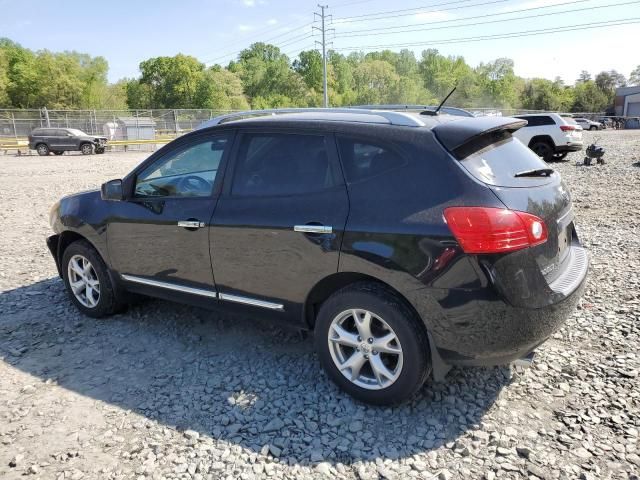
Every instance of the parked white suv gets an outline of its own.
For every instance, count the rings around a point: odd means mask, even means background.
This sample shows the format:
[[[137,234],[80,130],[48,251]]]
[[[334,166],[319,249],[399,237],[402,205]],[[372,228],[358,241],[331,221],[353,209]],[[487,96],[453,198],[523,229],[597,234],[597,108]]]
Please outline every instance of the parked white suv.
[[[561,160],[570,152],[582,150],[583,146],[582,134],[583,128],[575,122],[573,118],[564,117],[556,113],[546,113],[542,114],[528,114],[515,116],[528,121],[528,125],[516,131],[513,135],[546,161]]]
[[[604,124],[584,118],[580,117],[573,117],[573,120],[585,130],[597,130],[602,129],[604,128]]]

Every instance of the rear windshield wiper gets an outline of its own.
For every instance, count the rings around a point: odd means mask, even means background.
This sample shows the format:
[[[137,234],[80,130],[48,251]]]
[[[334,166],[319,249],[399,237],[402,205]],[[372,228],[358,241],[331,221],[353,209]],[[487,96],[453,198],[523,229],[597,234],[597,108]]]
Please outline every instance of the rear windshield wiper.
[[[522,171],[515,174],[514,177],[547,177],[554,173],[554,170],[551,168],[541,168],[539,169],[535,169]]]

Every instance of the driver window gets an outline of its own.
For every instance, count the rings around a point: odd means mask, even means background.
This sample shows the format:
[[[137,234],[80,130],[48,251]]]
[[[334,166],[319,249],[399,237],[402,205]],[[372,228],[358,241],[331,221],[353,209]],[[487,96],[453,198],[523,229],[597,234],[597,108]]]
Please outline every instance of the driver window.
[[[199,139],[165,155],[142,171],[136,178],[135,197],[206,197],[212,194],[213,186],[224,151],[228,144],[229,139],[227,135]]]

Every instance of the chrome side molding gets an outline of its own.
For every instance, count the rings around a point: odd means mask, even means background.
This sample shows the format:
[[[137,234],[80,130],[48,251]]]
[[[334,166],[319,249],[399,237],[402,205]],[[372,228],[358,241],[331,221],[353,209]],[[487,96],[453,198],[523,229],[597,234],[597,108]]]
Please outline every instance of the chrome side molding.
[[[217,298],[218,296],[216,291],[207,290],[184,286],[171,283],[163,282],[139,277],[130,275],[122,274],[121,277],[125,280],[131,282],[170,290],[213,298]]]
[[[215,291],[202,289],[149,279],[125,274],[121,274],[122,279],[129,282],[185,293],[213,298],[218,298],[221,300],[259,307],[277,311],[284,311],[284,305],[280,304],[251,298],[232,294],[218,293]]]
[[[283,311],[285,307],[281,304],[274,303],[251,298],[236,295],[221,293],[219,295],[220,300],[249,305],[268,309],[272,310]]]
[[[332,226],[314,225],[297,225],[293,227],[295,232],[310,233],[327,234],[332,233]]]

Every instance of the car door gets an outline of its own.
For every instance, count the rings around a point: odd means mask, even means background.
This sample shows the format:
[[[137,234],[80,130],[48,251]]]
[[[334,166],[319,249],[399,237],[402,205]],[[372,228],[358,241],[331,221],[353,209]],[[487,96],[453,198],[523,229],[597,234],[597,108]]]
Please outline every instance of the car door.
[[[209,236],[210,220],[217,202],[221,172],[233,138],[233,132],[216,134],[207,133],[178,140],[170,148],[162,150],[133,174],[134,190],[130,200],[110,203],[113,207],[107,233],[108,250],[114,268],[129,282],[166,290],[180,291],[207,297],[215,297],[215,283],[213,277],[209,248]]]
[[[250,305],[269,310],[284,311],[291,314],[283,318],[299,320],[302,306],[306,297],[315,284],[338,269],[339,252],[349,207],[347,192],[337,158],[335,143],[332,137],[310,132],[244,131],[236,141],[232,181],[225,183],[224,192],[218,203],[212,222],[211,251],[220,300]]]
[[[67,151],[74,150],[78,150],[78,146],[76,136],[72,132],[62,129],[64,130],[57,130],[59,136],[58,140],[61,148],[58,149]]]
[[[49,135],[49,147],[51,151],[65,150],[65,144],[67,136],[66,130],[62,129],[50,129],[48,134]]]

